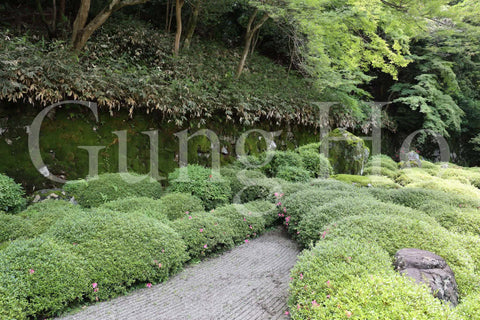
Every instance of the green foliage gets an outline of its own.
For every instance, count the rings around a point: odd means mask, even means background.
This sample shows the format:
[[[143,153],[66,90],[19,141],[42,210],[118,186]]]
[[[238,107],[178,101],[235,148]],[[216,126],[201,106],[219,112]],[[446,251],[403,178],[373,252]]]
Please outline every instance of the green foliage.
[[[273,226],[273,225],[277,219],[277,209],[276,205],[270,202],[261,200],[258,200],[245,203],[244,206],[246,210],[256,216],[262,216],[265,221],[265,226],[268,227]]]
[[[173,192],[189,193],[201,199],[206,209],[209,210],[223,204],[228,203],[232,196],[229,182],[221,177],[212,174],[212,170],[198,165],[189,165],[186,167],[178,168],[169,175],[169,190]]]
[[[292,319],[345,319],[351,316],[366,319],[379,317],[387,319],[415,318],[420,319],[445,319],[446,308],[441,305],[440,301],[434,298],[426,287],[415,284],[410,280],[394,273],[391,267],[391,261],[386,251],[375,244],[362,240],[352,240],[344,238],[337,238],[332,240],[320,241],[312,250],[305,250],[300,256],[297,263],[291,272],[292,281],[290,287],[289,308],[291,312]]]
[[[433,252],[444,258],[452,269],[455,274],[460,296],[463,297],[477,289],[480,279],[475,270],[476,269],[475,262],[464,245],[463,241],[455,238],[455,234],[450,233],[439,225],[409,217],[390,215],[370,215],[366,215],[349,217],[337,222],[335,227],[333,224],[328,227],[329,230],[326,235],[326,239],[336,239],[339,237],[345,237],[359,241],[363,241],[367,240],[378,245],[389,253],[392,257],[399,249],[406,248],[416,248]]]
[[[288,230],[293,236],[297,236],[298,223],[303,220],[304,215],[314,208],[323,206],[334,200],[341,199],[346,202],[354,198],[361,196],[367,200],[370,196],[362,189],[350,187],[343,183],[341,184],[332,184],[330,185],[333,189],[322,188],[318,186],[311,188],[304,189],[290,195],[287,195],[283,198],[279,199],[279,205],[281,212],[285,217],[285,223],[288,223]],[[336,187],[343,187],[346,186],[344,189],[337,190]],[[329,183],[325,185],[328,187]]]
[[[210,212],[200,212],[196,213],[193,213],[183,218],[174,221],[170,223],[171,227],[179,234],[186,244],[186,249],[191,259],[200,257],[204,257],[209,254],[229,249],[233,247],[234,245],[233,237],[235,236],[235,232],[230,225],[229,221]]]
[[[203,206],[202,201],[198,198],[190,194],[182,193],[170,193],[165,195],[160,199],[159,204],[161,205],[156,209],[163,215],[168,217],[168,219],[173,220],[184,217],[190,212],[200,212],[206,210]]]
[[[14,180],[0,173],[0,210],[7,212],[15,213],[22,210],[26,206],[26,201],[24,197],[25,194],[22,188],[19,184],[16,184]]]
[[[435,220],[429,217],[420,211],[410,209],[403,206],[388,203],[384,203],[374,199],[369,198],[365,199],[361,197],[344,199],[335,199],[322,206],[314,207],[304,214],[298,224],[297,230],[299,233],[296,240],[304,247],[311,246],[315,244],[317,240],[325,237],[328,232],[327,225],[338,221],[345,217],[354,216],[359,216],[367,214],[371,216],[391,214],[390,215],[407,217],[424,221],[436,224]]]
[[[89,290],[90,283],[84,260],[72,252],[68,245],[60,245],[50,240],[42,238],[36,238],[31,240],[18,240],[14,242],[0,253],[0,318],[5,319],[28,319],[39,317],[43,318],[51,316],[65,310],[67,303],[78,303]]]
[[[296,182],[308,182],[311,178],[311,173],[305,169],[301,168],[302,167],[288,166],[282,166],[277,169],[277,173],[276,177],[287,181]]]
[[[295,167],[302,168],[303,164],[302,159],[300,155],[292,151],[269,151],[266,155],[267,159],[271,160],[261,169],[270,177],[274,177],[278,174],[281,167]]]
[[[155,181],[150,181],[148,178],[138,181],[141,176],[136,174],[131,174],[123,178],[122,173],[107,173],[100,175],[94,179],[73,181],[65,184],[63,188],[68,194],[73,195],[78,203],[85,207],[97,207],[104,203],[118,199],[128,197],[142,196],[157,199],[162,195],[162,187],[160,183]]]
[[[73,218],[69,217],[56,223],[46,235],[50,236],[60,242],[70,246],[70,250],[85,261],[85,269],[92,283],[98,283],[98,293],[91,289],[88,295],[92,300],[96,296],[101,299],[106,299],[126,292],[127,288],[139,283],[146,282],[156,283],[164,280],[182,268],[183,264],[187,259],[184,242],[171,228],[155,219],[137,213],[119,213],[98,209]]]
[[[333,175],[332,178],[345,182],[364,187],[372,187],[395,188],[401,187],[392,180],[387,177],[383,176],[374,176],[376,175],[366,176],[353,175],[343,174]]]
[[[314,143],[307,145],[303,146],[297,149],[297,151],[301,157],[304,168],[309,171],[310,175],[314,178],[327,178],[333,173],[333,169],[328,160],[324,155],[320,153],[318,146],[319,146],[319,143]]]
[[[379,155],[373,155],[368,161],[366,165],[367,169],[369,167],[378,167],[385,168],[389,170],[394,172],[398,170],[398,163],[393,160],[393,159],[386,155],[381,154]]]
[[[33,226],[30,221],[25,219],[18,215],[13,215],[2,213],[0,213],[0,243],[5,242],[3,241],[8,241],[27,236],[32,232]]]
[[[240,170],[232,167],[230,168],[222,168],[220,172],[223,178],[225,178],[229,183],[232,193],[233,200],[242,203],[252,201],[259,199],[266,199],[273,194],[277,184],[272,180],[266,177],[262,172],[253,170]]]
[[[159,199],[155,199],[139,196],[141,197],[129,197],[121,199],[110,201],[103,204],[98,208],[105,209],[120,213],[140,213],[152,218],[162,221],[167,220],[167,216],[161,209],[161,202]]]

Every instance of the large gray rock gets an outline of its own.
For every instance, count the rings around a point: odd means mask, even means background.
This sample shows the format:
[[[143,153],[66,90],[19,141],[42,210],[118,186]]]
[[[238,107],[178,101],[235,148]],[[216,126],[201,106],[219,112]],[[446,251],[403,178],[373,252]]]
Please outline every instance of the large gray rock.
[[[457,285],[453,271],[451,269],[443,258],[431,252],[417,249],[400,249],[395,255],[395,260],[394,265],[396,270],[405,275],[412,278],[418,283],[425,283],[429,285],[434,296],[449,303],[453,306],[458,305],[458,294]]]

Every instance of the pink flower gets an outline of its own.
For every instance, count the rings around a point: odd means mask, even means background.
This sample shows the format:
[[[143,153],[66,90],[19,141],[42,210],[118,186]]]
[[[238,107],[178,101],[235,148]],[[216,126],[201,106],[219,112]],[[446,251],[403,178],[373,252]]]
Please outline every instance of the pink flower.
[[[158,267],[161,268],[162,266],[161,262],[160,264],[159,262]]]
[[[284,315],[285,313],[285,315],[289,315],[289,311],[285,311]]]
[[[297,310],[300,310],[301,308],[301,307],[298,303],[297,305]]]
[[[202,228],[198,231],[203,232],[205,230]]]
[[[303,277],[303,273],[300,273],[300,278],[302,281]]]
[[[327,295],[326,298],[329,299],[330,299],[330,295]]]
[[[323,239],[325,239],[327,232],[328,231],[324,231],[321,237]]]
[[[288,223],[290,220],[291,216],[289,216],[285,218],[285,221]]]
[[[277,192],[275,192],[274,195],[275,197],[279,197],[279,193]]]
[[[32,274],[35,272],[33,269],[29,269],[29,273]]]
[[[94,292],[98,292],[98,288],[94,288]]]
[[[186,211],[185,214],[189,214],[189,211]]]
[[[249,243],[249,240],[247,239],[245,239],[245,243]]]
[[[151,288],[152,286],[152,284],[151,283],[147,283],[146,286],[147,288]]]
[[[288,212],[287,211],[286,207],[284,207],[283,210],[284,213]]]
[[[326,283],[327,287],[330,287],[331,284],[329,280],[327,280]]]
[[[300,234],[300,231],[297,231],[297,234]]]
[[[166,250],[162,249],[161,252],[164,253],[165,251]]]
[[[253,228],[250,224],[249,227],[250,229],[254,229]]]
[[[313,300],[312,302],[312,306],[314,307],[318,307],[319,306],[317,302],[315,301],[317,300]]]
[[[279,202],[275,205],[277,206],[281,206],[281,202]]]
[[[206,243],[203,247],[206,249],[207,248],[207,244]]]
[[[252,234],[255,236],[258,234],[254,233]]]
[[[97,283],[92,283],[92,288],[95,288],[93,289],[97,288],[98,283],[97,285]]]
[[[246,218],[244,216],[243,221],[246,221]]]
[[[209,178],[212,178],[212,175],[209,175]]]
[[[189,216],[188,219],[192,219],[192,216]]]
[[[352,312],[348,311],[345,312],[345,313],[348,319],[349,318],[352,316]]]
[[[154,260],[154,264],[157,264],[159,262],[156,260]]]

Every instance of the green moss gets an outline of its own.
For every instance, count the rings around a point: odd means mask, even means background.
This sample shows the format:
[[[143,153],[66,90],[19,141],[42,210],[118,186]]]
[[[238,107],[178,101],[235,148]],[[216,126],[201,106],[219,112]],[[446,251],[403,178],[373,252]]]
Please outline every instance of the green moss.
[[[384,176],[362,176],[356,175],[339,174],[331,177],[337,180],[345,182],[364,187],[374,187],[395,188],[399,188],[400,186],[390,179]]]

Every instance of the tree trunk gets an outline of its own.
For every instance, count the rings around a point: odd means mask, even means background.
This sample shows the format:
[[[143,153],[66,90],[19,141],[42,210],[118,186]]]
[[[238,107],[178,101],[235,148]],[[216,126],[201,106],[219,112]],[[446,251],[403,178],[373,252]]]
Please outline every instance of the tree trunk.
[[[258,9],[255,9],[254,13],[253,13],[248,22],[245,36],[245,40],[244,49],[242,54],[241,59],[237,68],[236,76],[237,80],[241,75],[244,69],[245,65],[252,43],[255,34],[268,19],[270,14],[265,13],[261,19],[254,25],[255,19],[258,13]]]
[[[40,16],[40,17],[43,23],[46,27],[47,29],[48,37],[51,39],[55,37],[56,35],[56,2],[57,1],[53,0],[53,11],[52,22],[47,21],[43,8],[41,4],[40,0],[36,0],[37,11],[38,9]]]
[[[191,41],[192,39],[197,25],[199,13],[201,5],[201,0],[197,0],[193,7],[193,10],[189,20],[188,28],[186,34],[184,44],[184,48],[188,50],[190,47]]]
[[[144,3],[150,0],[110,0],[109,4],[105,7],[102,10],[95,18],[86,25],[87,20],[90,7],[90,0],[82,0],[78,13],[73,25],[73,30],[71,43],[74,50],[79,51],[83,48],[88,40],[95,30],[97,30],[110,16],[114,12],[124,7]]]
[[[176,0],[176,24],[177,22],[174,50],[174,54],[177,55],[179,54],[181,37],[182,31],[182,8],[185,2],[184,0]]]

